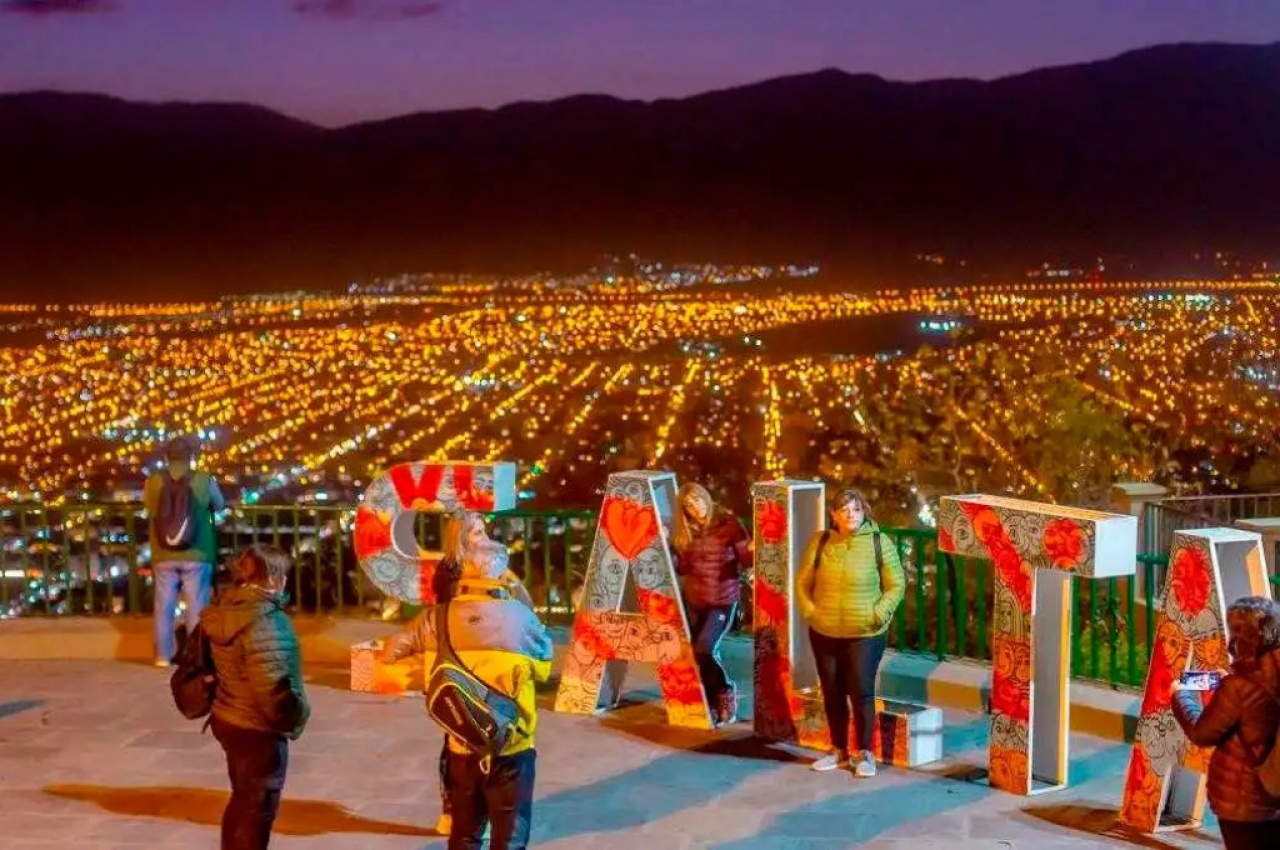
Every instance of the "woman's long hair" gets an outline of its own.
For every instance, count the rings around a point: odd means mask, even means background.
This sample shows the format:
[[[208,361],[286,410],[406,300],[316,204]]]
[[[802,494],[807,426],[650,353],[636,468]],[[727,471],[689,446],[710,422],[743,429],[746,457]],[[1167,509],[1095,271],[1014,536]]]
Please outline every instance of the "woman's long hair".
[[[484,519],[477,513],[466,511],[460,511],[449,515],[445,520],[442,535],[442,548],[445,560],[461,565],[467,556],[471,532],[477,528],[484,529]]]
[[[691,543],[695,535],[712,524],[718,517],[722,509],[713,499],[706,488],[695,482],[687,482],[681,486],[677,495],[671,540],[674,550],[678,553],[683,553]],[[706,507],[706,516],[700,523],[688,517],[684,506],[685,498],[693,496],[701,500]]]

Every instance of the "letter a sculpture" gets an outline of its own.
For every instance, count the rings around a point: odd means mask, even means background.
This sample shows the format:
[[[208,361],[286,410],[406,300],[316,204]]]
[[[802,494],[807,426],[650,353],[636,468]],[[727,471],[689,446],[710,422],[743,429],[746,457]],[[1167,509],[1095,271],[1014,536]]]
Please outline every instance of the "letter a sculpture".
[[[712,729],[711,713],[694,655],[688,626],[668,546],[667,529],[675,506],[676,482],[673,474],[653,472],[624,472],[609,476],[569,650],[565,661],[554,709],[560,712],[590,714],[615,706],[620,695],[628,662],[655,663],[663,699],[671,726]]]

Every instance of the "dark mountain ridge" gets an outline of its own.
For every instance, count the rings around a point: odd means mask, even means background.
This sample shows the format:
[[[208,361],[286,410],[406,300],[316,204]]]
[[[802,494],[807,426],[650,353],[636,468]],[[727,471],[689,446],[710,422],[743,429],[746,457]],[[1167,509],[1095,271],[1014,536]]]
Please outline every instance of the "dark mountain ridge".
[[[42,93],[0,96],[0,290],[14,298],[30,285],[44,297],[185,297],[206,292],[339,284],[352,277],[428,268],[509,269],[581,264],[604,252],[636,250],[675,259],[812,260],[867,273],[895,273],[915,253],[941,251],[1008,266],[1070,252],[1184,252],[1205,248],[1249,251],[1280,247],[1280,48],[1276,46],[1178,45],[1147,49],[1100,62],[1040,70],[988,82],[961,80],[901,83],[829,69],[685,98],[642,102],[592,95],[485,110],[423,113],[327,130],[250,105],[135,104],[101,96]]]

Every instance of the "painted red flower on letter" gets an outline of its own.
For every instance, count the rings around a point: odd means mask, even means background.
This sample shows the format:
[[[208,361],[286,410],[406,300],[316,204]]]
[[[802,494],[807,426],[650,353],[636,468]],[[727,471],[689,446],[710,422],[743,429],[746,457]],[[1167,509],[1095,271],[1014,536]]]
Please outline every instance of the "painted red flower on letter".
[[[1151,655],[1147,684],[1141,709],[1142,716],[1161,712],[1170,707],[1172,701],[1174,681],[1173,669],[1167,652],[1157,648]]]
[[[1183,613],[1194,616],[1200,614],[1207,605],[1211,589],[1210,563],[1207,555],[1200,547],[1190,546],[1179,550],[1172,566],[1169,583],[1175,604]]]
[[[756,513],[755,522],[764,543],[774,545],[781,543],[787,534],[787,514],[782,504],[772,501],[761,501]]]
[[[657,591],[641,588],[637,588],[637,601],[641,612],[647,617],[656,623],[662,625],[673,625],[679,622],[680,612],[674,599],[666,594]]]
[[[1012,546],[1000,546],[993,551],[993,561],[998,575],[1009,588],[1018,602],[1020,610],[1030,613],[1032,600],[1032,578],[1029,566],[1021,558]]]
[[[357,558],[364,558],[382,551],[391,545],[391,531],[389,521],[378,513],[364,506],[360,506],[357,510],[353,540],[353,546]]]
[[[672,663],[659,665],[657,670],[660,687],[664,700],[684,706],[695,706],[703,701],[702,685],[698,669],[691,659],[683,659]]]
[[[776,589],[766,581],[760,580],[756,583],[754,600],[756,608],[755,613],[757,626],[774,625],[780,625],[785,623],[788,613],[787,607],[788,603],[787,597]]]
[[[1054,519],[1046,525],[1043,535],[1043,546],[1053,565],[1062,569],[1071,570],[1079,566],[1084,557],[1085,544],[1083,531],[1077,523],[1067,519]]]

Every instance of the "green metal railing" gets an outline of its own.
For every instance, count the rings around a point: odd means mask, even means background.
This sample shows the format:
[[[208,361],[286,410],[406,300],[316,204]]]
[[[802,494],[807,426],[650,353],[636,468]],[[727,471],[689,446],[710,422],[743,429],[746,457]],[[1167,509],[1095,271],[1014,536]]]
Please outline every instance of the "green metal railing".
[[[142,507],[136,504],[77,504],[50,508],[28,505],[0,507],[0,617],[83,615],[146,615],[153,610],[154,592],[147,536],[148,521]],[[234,505],[218,527],[219,573],[235,552],[254,543],[272,544],[291,554],[294,562],[290,593],[294,610],[305,614],[382,615],[387,601],[359,569],[353,546],[355,508],[347,506],[292,506]],[[491,514],[491,532],[511,548],[513,569],[524,580],[540,614],[551,624],[569,623],[573,614],[570,589],[580,584],[595,529],[594,511],[519,511]],[[427,549],[440,545],[441,518],[420,514],[417,525],[419,542]]]
[[[153,590],[145,514],[138,504],[78,504],[51,508],[25,505],[0,508],[0,616],[143,615],[152,612]],[[219,529],[220,561],[225,563],[233,552],[252,543],[270,543],[292,554],[294,563],[290,590],[295,611],[306,614],[383,617],[391,606],[360,571],[352,545],[355,509],[349,506],[280,506],[244,505],[233,507]],[[935,530],[885,528],[903,563],[907,581],[906,595],[890,629],[890,643],[895,649],[946,659],[991,660],[992,564],[983,560],[960,558],[939,551]],[[1156,589],[1162,586],[1167,558],[1162,554],[1140,554],[1134,576],[1074,583],[1072,602],[1072,671],[1075,676],[1123,687],[1142,687],[1155,628]],[[596,512],[584,511],[511,511],[491,515],[491,532],[511,548],[513,569],[524,579],[539,615],[550,625],[568,625],[572,619],[574,594],[581,586],[595,531]],[[440,518],[419,515],[418,540],[427,549],[439,545]],[[750,631],[752,613],[747,609],[741,629]]]

